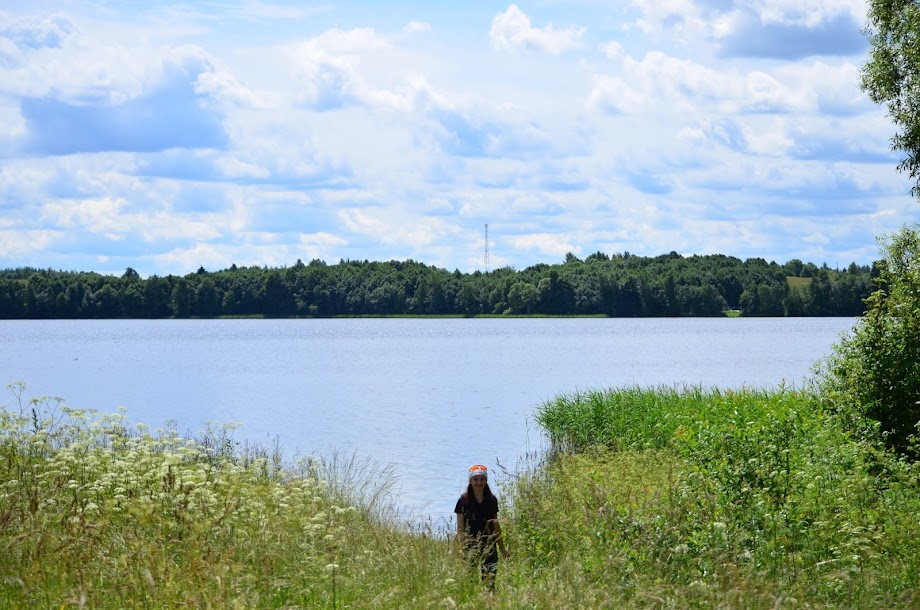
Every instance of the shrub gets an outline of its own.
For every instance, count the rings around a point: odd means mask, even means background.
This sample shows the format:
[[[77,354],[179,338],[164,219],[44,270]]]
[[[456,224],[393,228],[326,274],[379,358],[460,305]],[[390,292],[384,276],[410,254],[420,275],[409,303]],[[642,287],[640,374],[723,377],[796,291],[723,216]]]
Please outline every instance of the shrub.
[[[849,416],[853,427],[866,431],[862,417],[877,422],[886,444],[901,453],[910,453],[915,459],[919,453],[909,447],[920,417],[920,257],[920,235],[917,228],[905,227],[883,242],[884,258],[876,264],[880,274],[877,280],[878,289],[866,300],[867,312],[857,324],[852,335],[842,339],[820,373],[821,383],[826,396],[840,413]]]

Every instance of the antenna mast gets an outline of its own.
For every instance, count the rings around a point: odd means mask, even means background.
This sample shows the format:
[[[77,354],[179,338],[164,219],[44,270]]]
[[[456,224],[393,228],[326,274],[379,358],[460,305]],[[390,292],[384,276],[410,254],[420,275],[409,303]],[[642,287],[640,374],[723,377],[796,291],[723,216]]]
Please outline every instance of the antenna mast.
[[[484,270],[487,274],[489,271],[489,249],[488,226],[487,222],[484,226]]]

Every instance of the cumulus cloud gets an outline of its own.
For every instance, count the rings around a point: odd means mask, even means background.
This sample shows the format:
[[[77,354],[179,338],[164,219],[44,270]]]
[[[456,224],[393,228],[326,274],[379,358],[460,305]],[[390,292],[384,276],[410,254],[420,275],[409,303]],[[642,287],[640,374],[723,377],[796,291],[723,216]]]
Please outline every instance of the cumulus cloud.
[[[38,98],[24,98],[21,103],[21,111],[27,125],[26,150],[31,153],[56,155],[84,152],[119,151],[151,152],[175,148],[220,148],[228,144],[220,116],[203,108],[195,91],[194,83],[203,66],[191,64],[169,67],[165,72],[163,81],[149,93],[116,105],[93,103],[77,104],[48,97]]]
[[[722,55],[729,57],[759,57],[779,59],[794,59],[818,55],[851,55],[864,53],[868,44],[861,32],[861,24],[849,14],[843,13],[828,17],[814,24],[807,14],[800,19],[769,22],[751,13],[738,11],[730,17],[721,34],[716,37]]]
[[[729,0],[632,0],[631,4],[640,14],[629,26],[646,34],[686,48],[693,48],[706,39],[714,44],[722,57],[768,58],[785,60],[816,56],[846,56],[864,53],[868,45],[861,33],[861,24],[865,22],[866,4],[859,0],[750,0],[742,3]]]
[[[542,28],[532,26],[529,17],[513,3],[503,12],[496,15],[493,19],[489,35],[493,48],[505,51],[520,49],[534,50],[552,54],[559,54],[579,47],[585,31],[582,27],[571,26],[560,30],[548,25]]]
[[[511,121],[499,121],[497,116],[491,120],[473,118],[458,110],[446,108],[437,108],[425,113],[432,119],[433,133],[441,148],[447,153],[462,157],[484,157],[527,158],[548,150],[551,146],[550,136],[536,124]]]
[[[0,39],[5,39],[9,41],[16,47],[32,50],[44,48],[56,48],[61,47],[66,37],[74,31],[74,27],[69,19],[63,15],[57,14],[42,18],[25,18],[12,23],[6,27],[0,27]]]
[[[696,3],[692,0],[632,0],[631,5],[639,11],[640,15],[635,21],[630,24],[630,28],[635,28],[647,35],[657,36],[666,31],[673,32],[683,32],[703,25]],[[703,2],[704,5],[709,3]]]
[[[0,258],[14,259],[18,258],[29,259],[36,250],[42,251],[49,248],[65,234],[61,230],[45,229],[34,230],[19,228],[9,230],[0,228]]]
[[[592,87],[586,100],[587,107],[611,113],[643,113],[650,107],[658,105],[673,109],[699,110],[705,107],[709,112],[730,113],[779,113],[827,111],[843,114],[868,110],[866,99],[855,85],[858,68],[848,63],[836,65],[820,62],[773,68],[770,72],[762,70],[739,71],[734,67],[720,70],[695,61],[676,57],[657,51],[648,53],[641,59],[635,59],[614,42],[602,46],[606,55],[612,59],[613,70],[594,73]]]
[[[413,20],[403,27],[403,32],[407,34],[412,34],[430,31],[431,29],[431,25],[425,22],[417,21]]]
[[[131,229],[129,222],[121,213],[125,200],[118,198],[104,197],[99,199],[90,199],[79,201],[56,201],[47,203],[42,210],[42,219],[64,229],[72,230],[77,228],[103,234],[110,239],[123,239],[125,232]]]
[[[390,246],[400,245],[414,252],[457,234],[457,229],[446,219],[439,217],[418,217],[408,214],[403,210],[388,210],[377,207],[365,209],[343,209],[338,214],[338,218],[347,230],[357,235],[369,238],[376,242]]]
[[[535,22],[516,5],[464,6],[465,19],[456,19],[456,9],[433,5],[424,13],[394,4],[384,17],[348,5],[301,10],[257,2],[203,11],[172,3],[51,16],[22,3],[7,9],[27,18],[0,18],[0,251],[1,267],[32,264],[105,270],[131,266],[160,274],[241,264],[288,265],[297,258],[408,258],[468,270],[482,266],[482,223],[489,222],[493,265],[560,261],[567,251],[718,252],[743,256],[807,252],[855,251],[876,234],[910,217],[906,181],[896,175],[888,144],[892,125],[858,89],[859,58],[846,56],[864,0],[633,0],[621,11],[591,1],[571,7],[546,3]],[[474,25],[492,24],[488,41]],[[568,23],[598,24],[589,30]]]
[[[197,241],[207,241],[220,235],[219,224],[206,216],[173,216],[165,209],[140,210],[122,198],[104,197],[78,200],[61,200],[49,202],[42,206],[41,220],[59,228],[100,235],[111,241],[119,241],[134,237],[145,242],[155,242],[191,239]]]
[[[303,233],[299,235],[299,243],[303,246],[307,247],[312,246],[343,246],[348,244],[347,240],[340,236],[325,232],[319,232],[315,233]]]
[[[522,250],[534,250],[539,252],[554,259],[558,259],[565,256],[568,253],[579,254],[582,250],[566,235],[551,233],[534,233],[522,235],[513,236],[506,238],[507,242],[514,248]]]
[[[372,28],[360,28],[349,30],[334,29],[294,46],[290,51],[296,66],[296,78],[300,88],[299,102],[316,110],[329,110],[341,108],[351,104],[365,102],[376,94],[359,73],[359,67],[363,56],[390,48],[392,44],[390,40],[377,34]]]
[[[213,102],[219,106],[233,105],[238,107],[265,110],[275,109],[282,105],[278,95],[267,92],[256,91],[242,84],[232,73],[207,69],[200,72],[194,82],[194,90],[205,99]]]

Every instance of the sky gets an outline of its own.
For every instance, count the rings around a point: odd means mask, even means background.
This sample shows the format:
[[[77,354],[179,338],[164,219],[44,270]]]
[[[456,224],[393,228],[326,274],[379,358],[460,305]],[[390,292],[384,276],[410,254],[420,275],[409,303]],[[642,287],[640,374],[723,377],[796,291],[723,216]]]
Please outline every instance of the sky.
[[[412,260],[464,272],[562,262],[567,253],[716,254],[844,266],[878,259],[877,238],[916,220],[920,209],[890,147],[894,124],[859,88],[859,72],[867,56],[863,0],[523,0],[519,2],[301,1],[180,2],[0,0],[0,268],[33,267],[121,274],[129,266],[145,277],[253,265],[284,268],[300,260]]]

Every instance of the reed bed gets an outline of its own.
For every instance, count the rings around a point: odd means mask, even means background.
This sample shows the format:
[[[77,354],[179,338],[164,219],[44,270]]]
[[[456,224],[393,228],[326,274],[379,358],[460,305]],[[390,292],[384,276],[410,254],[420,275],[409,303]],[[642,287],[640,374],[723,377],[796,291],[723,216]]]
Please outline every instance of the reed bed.
[[[586,590],[605,590],[625,605],[661,607],[917,607],[920,602],[920,535],[911,523],[920,519],[920,468],[885,452],[880,443],[857,442],[826,409],[820,396],[805,390],[726,390],[694,388],[629,388],[567,395],[544,404],[536,415],[557,449],[546,465],[518,481],[513,528],[534,569],[569,570],[593,584]]]

